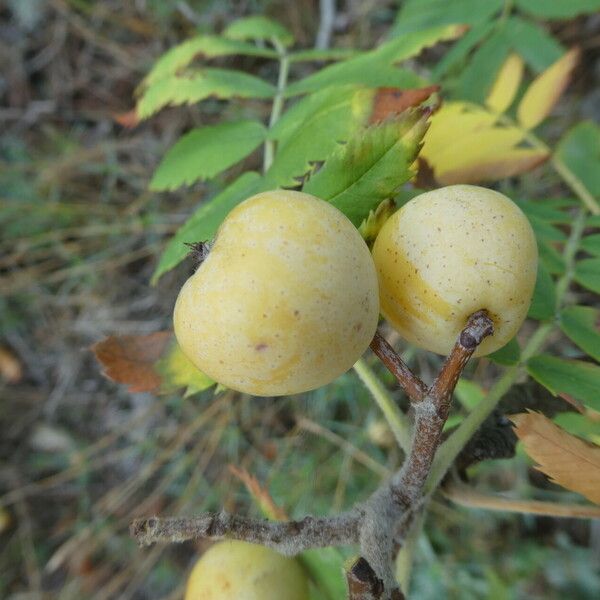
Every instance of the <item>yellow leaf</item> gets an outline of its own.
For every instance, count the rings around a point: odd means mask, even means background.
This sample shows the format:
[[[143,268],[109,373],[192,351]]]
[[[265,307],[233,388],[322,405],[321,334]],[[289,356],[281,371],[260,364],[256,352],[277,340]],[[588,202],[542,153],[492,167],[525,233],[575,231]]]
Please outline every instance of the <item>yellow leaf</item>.
[[[532,169],[546,159],[548,155],[546,151],[524,145],[525,132],[519,128],[497,123],[497,116],[481,107],[459,102],[453,102],[445,105],[432,117],[430,127],[424,138],[424,144],[420,155],[433,171],[435,181],[443,186],[458,183],[478,183],[484,181],[494,181]]]
[[[527,129],[531,129],[537,126],[551,111],[567,86],[572,72],[579,60],[580,54],[579,49],[573,48],[534,80],[528,88],[517,109],[517,116],[520,123]]]
[[[161,387],[165,390],[170,390],[182,387],[186,388],[185,396],[188,396],[204,390],[212,386],[215,382],[194,366],[181,349],[177,342],[173,341],[170,347],[164,355],[155,365],[156,371],[162,376],[162,383]]]
[[[577,492],[581,494],[596,504],[600,504],[600,447],[585,441],[566,432],[540,413],[530,412],[512,416],[511,419],[515,425],[515,432],[518,438],[522,441],[527,454],[538,463],[538,469],[564,488]]]
[[[504,62],[498,74],[490,92],[487,97],[485,103],[488,108],[497,113],[502,113],[506,111],[512,103],[518,90],[523,75],[524,63],[520,56],[515,53],[511,53]]]

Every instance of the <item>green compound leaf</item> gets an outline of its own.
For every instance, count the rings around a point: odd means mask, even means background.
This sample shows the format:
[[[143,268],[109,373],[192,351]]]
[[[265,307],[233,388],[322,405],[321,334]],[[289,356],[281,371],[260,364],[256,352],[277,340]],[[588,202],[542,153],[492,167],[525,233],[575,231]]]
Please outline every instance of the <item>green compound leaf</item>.
[[[559,275],[565,272],[565,264],[562,256],[552,243],[542,238],[538,238],[538,242],[539,256],[541,261],[549,272],[554,275]]]
[[[538,265],[537,277],[532,300],[528,313],[528,317],[538,320],[547,320],[553,317],[555,313],[556,299],[555,284],[550,274],[541,260]]]
[[[192,60],[198,56],[210,58],[234,55],[241,55],[258,56],[266,58],[277,58],[277,52],[246,43],[213,35],[201,35],[190,39],[168,50],[154,65],[139,87],[143,89],[170,75],[174,75],[189,65]]]
[[[420,148],[422,139],[427,127],[427,116],[417,110],[409,110],[396,118],[368,128],[355,134],[345,145],[340,145],[327,160],[322,168],[305,184],[303,191],[313,194],[330,202],[344,213],[357,226],[385,199],[393,196],[395,191],[413,175],[412,165]]]
[[[520,357],[520,347],[516,338],[513,338],[504,346],[488,356],[488,358],[499,364],[506,366],[510,366],[518,364]]]
[[[560,313],[559,318],[559,323],[562,330],[576,345],[594,359],[600,362],[600,310],[592,307],[576,306],[564,308]]]
[[[390,35],[397,36],[431,27],[448,24],[459,24],[476,25],[490,20],[503,7],[503,0],[453,0],[449,2],[445,0],[408,0],[403,2]]]
[[[547,355],[538,355],[529,360],[527,364],[527,369],[530,375],[555,395],[566,394],[582,402],[594,410],[600,410],[600,395],[598,391],[600,387],[600,366],[577,360],[569,360]]]
[[[558,43],[546,30],[536,24],[517,17],[513,17],[507,20],[505,31],[510,40],[514,50],[521,55],[524,60],[531,68],[536,73],[540,73],[546,69],[560,58],[565,53],[565,48]]]
[[[511,49],[511,42],[504,27],[494,33],[472,54],[468,66],[463,70],[456,83],[455,94],[463,99],[483,104],[493,84],[500,69]]]
[[[324,161],[340,142],[346,141],[367,119],[372,106],[373,91],[354,87],[328,88],[304,98],[290,109],[277,123],[269,135],[278,142],[275,159],[265,177],[271,187],[298,185],[298,179],[304,176],[311,168],[311,163]]]
[[[600,198],[600,126],[591,121],[582,121],[569,130],[559,143],[556,150],[557,157],[564,162],[576,177],[595,198]]]
[[[432,71],[433,79],[437,81],[447,74],[464,66],[469,53],[485,38],[493,31],[495,24],[492,22],[484,22],[474,26],[458,41],[451,48],[436,65]]]
[[[164,392],[183,388],[186,390],[184,395],[187,397],[205,390],[214,385],[216,383],[192,364],[192,363],[185,355],[174,338],[161,359],[155,365],[155,369],[162,379],[162,389]]]
[[[595,256],[600,256],[600,234],[594,234],[585,237],[581,242],[580,247],[587,252]]]
[[[516,6],[521,10],[536,17],[552,19],[566,19],[574,17],[580,14],[591,13],[600,10],[600,0],[516,0]]]
[[[178,76],[172,75],[161,79],[146,89],[137,104],[136,111],[139,119],[145,119],[166,106],[170,106],[195,103],[210,97],[225,99],[233,97],[248,98],[268,98],[273,96],[275,92],[275,87],[257,77],[241,72],[232,70],[211,68],[207,68]]]
[[[355,57],[361,53],[360,51],[350,48],[332,48],[330,49],[310,49],[302,50],[290,53],[288,56],[290,62],[327,61],[331,61],[346,60]]]
[[[152,283],[156,282],[161,275],[173,268],[183,260],[189,254],[189,248],[184,244],[211,240],[225,217],[238,203],[265,188],[261,186],[262,178],[256,172],[246,172],[213,198],[203,203],[177,232],[168,244],[160,259],[159,263],[152,278]]]
[[[575,280],[583,286],[596,293],[600,294],[600,258],[594,258],[592,259],[585,259],[578,262],[575,268]]]
[[[513,200],[529,218],[535,218],[553,224],[570,224],[572,221],[572,217],[568,212],[561,210],[557,207],[550,205],[547,201],[542,202],[535,200]]]
[[[294,41],[293,36],[289,30],[279,23],[263,16],[252,16],[239,19],[230,24],[223,32],[224,37],[235,40],[255,40],[268,41],[275,37],[283,46],[290,46]]]
[[[194,129],[180,138],[175,145],[170,148],[159,165],[150,184],[150,189],[155,191],[175,189],[183,185],[190,185],[197,181],[211,178],[243,159],[265,140],[267,131],[263,124],[257,121],[248,121],[226,122],[217,125]]]
[[[313,74],[289,86],[286,92],[288,96],[317,91],[329,86],[355,84],[371,87],[384,87],[415,88],[423,85],[423,80],[411,71],[395,67],[396,64],[418,54],[424,49],[439,42],[457,38],[462,32],[462,28],[451,25],[408,34],[385,43],[372,51],[366,52],[348,60],[328,66]]]

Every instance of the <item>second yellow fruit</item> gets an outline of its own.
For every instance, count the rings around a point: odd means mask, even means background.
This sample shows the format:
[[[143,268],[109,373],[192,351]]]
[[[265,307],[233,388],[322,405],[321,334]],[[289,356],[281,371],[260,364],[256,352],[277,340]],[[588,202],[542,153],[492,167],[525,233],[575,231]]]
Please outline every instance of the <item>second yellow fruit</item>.
[[[406,204],[384,224],[374,244],[373,256],[378,273],[382,313],[406,340],[422,348],[444,355],[449,353],[471,314],[481,309],[488,310],[494,323],[494,334],[482,342],[475,355],[485,355],[502,347],[516,334],[527,314],[536,280],[538,254],[535,236],[525,215],[507,196],[492,190],[472,185],[453,185],[419,195]]]

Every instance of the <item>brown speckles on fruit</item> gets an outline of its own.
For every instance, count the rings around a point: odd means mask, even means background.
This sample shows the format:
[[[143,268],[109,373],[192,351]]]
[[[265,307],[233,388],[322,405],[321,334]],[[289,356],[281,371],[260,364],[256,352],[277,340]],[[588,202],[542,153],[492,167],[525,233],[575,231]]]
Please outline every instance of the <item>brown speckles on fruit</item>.
[[[527,219],[512,201],[500,193],[476,186],[456,185],[429,192],[416,197],[388,220],[380,232],[372,251],[379,277],[382,312],[407,340],[427,349],[442,354],[449,353],[456,338],[470,314],[485,307],[493,316],[495,333],[481,344],[476,354],[483,355],[492,352],[505,344],[517,331],[526,315],[533,291],[537,267],[537,248],[534,235]]]
[[[280,395],[298,393],[325,385],[350,368],[368,346],[376,329],[379,310],[377,275],[368,248],[351,222],[333,206],[307,194],[282,190],[259,194],[238,205],[228,216],[220,228],[210,255],[197,271],[183,286],[175,306],[174,321],[177,339],[184,352],[199,369],[226,386],[255,395]],[[361,328],[353,329],[353,323],[361,323]]]

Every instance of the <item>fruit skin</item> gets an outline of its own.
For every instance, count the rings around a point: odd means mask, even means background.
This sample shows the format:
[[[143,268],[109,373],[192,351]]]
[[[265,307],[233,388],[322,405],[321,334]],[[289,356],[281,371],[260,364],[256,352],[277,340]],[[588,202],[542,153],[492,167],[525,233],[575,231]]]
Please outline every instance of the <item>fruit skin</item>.
[[[196,563],[189,577],[184,600],[308,600],[309,596],[307,578],[298,562],[294,559],[285,557],[270,549],[262,546],[240,541],[227,540],[218,543],[209,548]]]
[[[486,355],[502,347],[516,334],[527,314],[536,281],[538,253],[535,237],[527,218],[511,200],[499,192],[473,185],[453,185],[422,194],[414,198],[393,215],[383,226],[373,247],[373,257],[378,272],[382,313],[406,340],[424,349],[445,355],[449,354],[460,332],[473,312],[486,308],[494,322],[494,334],[484,340],[474,356]]]
[[[286,395],[303,392],[327,384],[349,369],[368,347],[376,329],[379,312],[377,275],[368,248],[353,224],[335,207],[309,194],[280,190],[255,195],[233,209],[221,226],[209,255],[181,290],[174,309],[175,334],[182,349],[195,366],[220,383],[237,390],[260,396]]]

